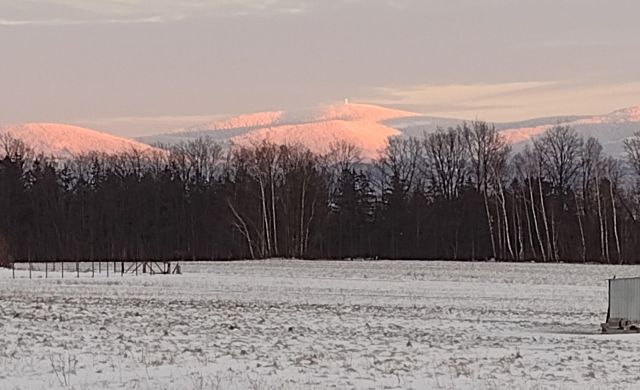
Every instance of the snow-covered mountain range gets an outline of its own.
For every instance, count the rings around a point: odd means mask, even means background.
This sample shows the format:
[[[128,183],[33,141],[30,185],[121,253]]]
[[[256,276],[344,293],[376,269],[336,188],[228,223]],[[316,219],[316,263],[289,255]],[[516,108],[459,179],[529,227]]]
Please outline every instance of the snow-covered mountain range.
[[[359,146],[365,159],[375,158],[391,136],[417,136],[440,127],[455,126],[463,121],[459,119],[434,117],[372,105],[348,103],[298,111],[271,111],[237,116],[180,129],[172,132],[139,138],[135,141],[93,130],[61,124],[37,123],[0,127],[0,134],[8,132],[24,141],[38,152],[63,158],[73,155],[95,151],[112,154],[134,150],[144,151],[152,149],[151,145],[161,144],[170,145],[203,137],[209,137],[225,144],[248,145],[255,144],[265,140],[276,143],[302,145],[315,152],[324,153],[338,140]],[[640,106],[621,109],[604,115],[539,118],[525,121],[495,124],[509,142],[517,148],[555,125],[569,125],[585,137],[593,136],[599,139],[608,153],[619,155],[623,150],[623,141],[640,129]]]
[[[256,113],[203,124],[160,135],[140,138],[140,141],[152,144],[170,144],[206,136],[222,142],[231,142],[237,145],[249,145],[259,143],[265,140],[279,144],[302,145],[317,153],[323,153],[328,151],[332,143],[342,141],[359,146],[365,158],[375,158],[379,149],[384,147],[389,137],[402,135],[402,131],[388,122],[404,118],[411,118],[418,115],[410,112],[395,110],[378,106],[360,104],[326,105],[318,109],[289,112],[279,111]]]
[[[293,112],[279,111],[259,113],[239,116],[185,128],[169,133],[140,138],[140,142],[170,144],[206,136],[221,141],[244,145],[266,140],[277,143],[301,144],[316,152],[326,152],[331,144],[339,140],[358,145],[366,158],[375,158],[390,136],[419,136],[426,132],[431,132],[440,127],[454,126],[464,121],[459,119],[433,117],[411,112],[395,110],[379,106],[350,103],[346,104],[325,106],[319,109]],[[569,125],[585,137],[592,136],[598,138],[607,152],[617,155],[623,151],[622,141],[640,130],[640,106],[618,110],[605,115],[556,117],[540,118],[525,121],[495,124],[509,142],[518,147],[555,125]]]
[[[111,154],[116,154],[135,150],[142,152],[153,150],[151,146],[131,139],[115,136],[107,133],[85,128],[55,123],[27,123],[18,125],[0,126],[0,134],[8,133],[13,137],[22,141],[34,150],[38,154],[64,159],[69,158],[75,155],[97,152]]]

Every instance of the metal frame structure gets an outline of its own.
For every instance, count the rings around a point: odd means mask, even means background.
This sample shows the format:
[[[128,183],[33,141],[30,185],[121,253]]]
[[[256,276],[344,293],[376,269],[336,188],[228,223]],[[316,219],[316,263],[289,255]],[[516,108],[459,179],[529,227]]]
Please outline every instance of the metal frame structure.
[[[12,263],[12,278],[19,278],[16,274],[16,264],[20,265],[24,264],[28,264],[28,278],[31,279],[34,271],[44,272],[44,278],[54,277],[57,273],[62,278],[69,274],[78,278],[82,275],[89,275],[94,278],[97,274],[103,276],[110,277],[130,275],[170,275],[181,274],[181,266],[179,262],[175,261],[90,261],[83,262],[77,261],[18,261]],[[90,267],[83,267],[82,272],[80,264],[90,264]],[[69,264],[76,266],[69,270]]]
[[[601,324],[602,333],[621,333],[640,332],[640,277],[624,278],[616,278],[608,279],[608,306],[606,322]]]

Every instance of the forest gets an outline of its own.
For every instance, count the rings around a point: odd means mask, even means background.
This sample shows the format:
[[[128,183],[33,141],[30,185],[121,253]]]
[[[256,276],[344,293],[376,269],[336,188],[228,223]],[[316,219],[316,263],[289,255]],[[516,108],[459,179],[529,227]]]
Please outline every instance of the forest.
[[[280,258],[325,259],[434,259],[566,262],[637,263],[640,250],[640,134],[625,141],[625,155],[619,159],[605,154],[596,138],[584,138],[569,127],[555,126],[515,153],[491,124],[476,121],[411,138],[393,137],[376,161],[364,161],[356,147],[337,141],[326,154],[317,155],[297,145],[276,145],[265,142],[250,146],[224,146],[206,138],[145,153],[133,151],[116,156],[89,154],[62,161],[35,154],[28,146],[7,134],[0,138],[0,263],[12,261],[141,260],[216,260]]]

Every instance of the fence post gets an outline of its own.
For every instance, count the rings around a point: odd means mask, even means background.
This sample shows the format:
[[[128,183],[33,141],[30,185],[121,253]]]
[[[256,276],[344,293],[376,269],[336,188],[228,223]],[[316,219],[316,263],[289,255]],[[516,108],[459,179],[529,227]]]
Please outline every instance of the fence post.
[[[48,262],[49,261],[45,260],[45,278],[48,278]]]

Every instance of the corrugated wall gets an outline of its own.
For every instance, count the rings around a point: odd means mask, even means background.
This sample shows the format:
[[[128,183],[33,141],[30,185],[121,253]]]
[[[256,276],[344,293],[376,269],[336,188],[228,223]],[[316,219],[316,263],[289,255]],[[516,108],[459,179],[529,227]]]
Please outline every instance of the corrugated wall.
[[[625,278],[621,279],[614,279],[610,280],[609,290],[610,318],[620,318],[640,322],[640,278]]]

